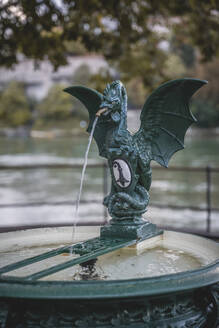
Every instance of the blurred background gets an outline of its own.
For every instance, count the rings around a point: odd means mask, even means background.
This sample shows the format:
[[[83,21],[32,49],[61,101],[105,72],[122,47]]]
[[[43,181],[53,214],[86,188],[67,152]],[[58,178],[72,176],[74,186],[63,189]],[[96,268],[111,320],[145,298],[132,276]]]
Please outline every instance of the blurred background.
[[[219,236],[219,17],[219,5],[217,1],[184,0],[183,1],[121,0],[104,1],[100,0],[2,0],[0,4],[0,229],[5,230],[20,226],[24,227],[60,224],[73,225],[75,218],[75,203],[79,187],[83,160],[88,140],[86,129],[88,121],[86,109],[76,100],[62,91],[66,86],[81,84],[102,91],[107,83],[117,79],[122,80],[128,91],[128,125],[131,132],[138,131],[140,111],[148,95],[163,82],[176,78],[193,77],[208,80],[208,85],[203,87],[193,98],[190,108],[198,121],[188,132],[185,142],[186,149],[176,154],[172,159],[168,170],[153,163],[153,178],[150,207],[145,217],[162,226],[201,233],[210,236]],[[79,224],[103,224],[109,219],[102,203],[103,196],[110,188],[108,169],[104,160],[99,157],[94,141],[89,156],[89,165],[87,169],[79,214]]]

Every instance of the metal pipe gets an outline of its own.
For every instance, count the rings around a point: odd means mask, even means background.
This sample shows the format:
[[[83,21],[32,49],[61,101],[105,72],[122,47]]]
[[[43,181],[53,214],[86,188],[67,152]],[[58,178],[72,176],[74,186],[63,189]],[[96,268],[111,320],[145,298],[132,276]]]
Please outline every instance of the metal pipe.
[[[106,197],[108,192],[108,167],[107,163],[104,163],[103,166],[103,193],[104,197]],[[108,213],[106,206],[104,206],[104,222],[107,223]]]
[[[97,117],[102,116],[100,115],[108,110],[108,108],[106,107],[99,109],[96,114],[96,116],[99,116]]]
[[[209,234],[211,227],[211,168],[212,167],[208,166],[206,168],[206,184],[207,182],[206,191],[206,198],[207,216],[206,229]]]

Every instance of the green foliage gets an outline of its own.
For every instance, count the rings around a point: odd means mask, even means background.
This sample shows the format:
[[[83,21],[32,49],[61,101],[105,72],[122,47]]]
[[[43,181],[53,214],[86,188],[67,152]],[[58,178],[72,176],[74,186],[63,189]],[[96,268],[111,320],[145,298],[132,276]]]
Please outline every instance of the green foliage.
[[[164,73],[172,79],[182,78],[189,75],[188,74],[186,68],[180,56],[177,55],[173,53],[169,53],[165,63]]]
[[[30,123],[31,117],[31,113],[29,103],[25,93],[25,90],[22,84],[17,82],[11,82],[0,95],[0,119],[3,124],[7,126],[11,126],[16,127],[21,125],[25,125]]]
[[[181,30],[180,32],[173,35],[170,41],[170,49],[171,53],[172,53],[179,56],[182,62],[188,70],[194,67],[196,60],[195,48],[194,48],[186,35],[184,35],[184,30]]]
[[[89,85],[91,77],[91,74],[90,69],[87,64],[82,64],[75,72],[73,76],[73,83],[78,84],[85,85]]]
[[[127,83],[126,87],[128,96],[128,107],[134,109],[138,108],[142,108],[144,103],[146,99],[146,95],[147,93],[145,88],[141,80],[142,79],[133,79]]]
[[[63,120],[67,119],[73,115],[74,109],[73,103],[72,101],[64,91],[63,93],[64,86],[56,84],[57,85],[52,86],[48,94],[44,100],[39,104],[38,109],[37,107],[39,117],[44,120]]]
[[[161,41],[161,38],[154,37],[153,39],[152,36],[149,42],[141,43],[140,42],[133,44],[129,52],[124,52],[120,59],[118,63],[118,67],[121,73],[120,79],[126,82],[130,81],[133,78],[140,78],[142,82],[149,92],[150,92],[160,84],[165,81],[169,79],[165,74],[164,70],[165,68],[165,62],[167,58],[167,54],[161,48],[160,50],[158,46]]]
[[[197,124],[198,126],[207,128],[216,127],[219,125],[219,106],[217,106],[211,102],[204,101],[196,99],[193,103],[191,107],[192,109],[192,111],[197,119]]]
[[[219,73],[219,59],[214,58],[214,60],[206,64],[200,63],[197,66],[195,71],[194,72],[194,76],[198,77],[198,78],[207,80],[209,82],[207,86],[205,88],[201,89],[199,95],[197,96],[207,102],[212,102],[212,104],[217,105],[219,104],[219,93],[218,89]]]
[[[77,120],[82,119],[88,119],[87,112],[81,107],[83,107],[78,100],[70,98],[67,93],[63,92],[65,86],[57,84],[52,86],[48,93],[48,94],[36,108],[37,113],[36,126],[41,126],[61,122],[67,121],[73,119]]]
[[[78,55],[84,55],[88,52],[87,51],[85,47],[80,40],[79,38],[78,40],[74,41],[66,41],[64,44],[66,51],[68,54],[80,56]]]
[[[104,93],[103,92],[105,88],[107,83],[111,83],[113,80],[113,78],[111,72],[106,68],[100,68],[100,69],[97,74],[93,74],[91,77],[90,81],[90,85],[89,86],[102,93]]]
[[[44,0],[9,0],[0,2],[0,66],[11,66],[17,62],[17,54],[22,53],[27,57],[39,61],[47,59],[51,62],[55,69],[66,63],[67,54],[83,55],[87,52],[98,52],[104,55],[112,68],[119,72],[119,77],[127,86],[129,98],[129,106],[134,107],[142,107],[144,95],[149,93],[160,84],[170,79],[188,76],[194,76],[209,80],[209,90],[206,86],[199,94],[202,103],[207,104],[205,108],[216,108],[219,102],[217,82],[219,78],[216,74],[217,70],[215,66],[208,65],[197,74],[194,69],[197,53],[200,60],[208,61],[219,55],[219,22],[218,18],[219,8],[216,1],[184,0],[180,1],[131,0],[104,1],[100,0],[62,0],[62,7],[58,1]],[[38,108],[40,117],[45,120],[63,120],[75,116],[84,116],[87,111],[81,110],[81,105],[74,103],[69,104],[65,94],[54,87]],[[107,83],[112,81],[114,77],[111,70],[103,69],[92,77],[88,67],[82,66],[77,70],[72,79],[73,83],[88,85],[102,92]],[[17,110],[9,120],[5,110],[0,104],[0,119],[12,125],[26,124],[31,117],[29,109]],[[170,52],[161,46],[163,41],[170,42]]]
[[[207,80],[209,84],[202,88],[194,98],[193,106],[194,108],[194,112],[198,120],[197,124],[202,127],[214,127],[219,126],[219,94],[218,90],[219,72],[219,59],[214,58],[214,60],[206,64],[201,63],[197,64],[195,71],[193,71],[193,75],[198,78]]]
[[[48,58],[55,68],[66,63],[66,53],[69,52],[70,42],[79,42],[88,51],[102,52],[107,59],[119,60],[125,54],[132,52],[133,45],[137,43],[147,43],[145,50],[146,59],[151,51],[150,44],[159,36],[161,28],[172,30],[176,35],[183,30],[185,38],[189,39],[191,44],[199,48],[204,60],[208,60],[219,53],[219,34],[218,5],[216,1],[185,0],[179,1],[171,0],[167,1],[159,0],[119,0],[113,1],[91,0],[63,0],[60,5],[59,1],[43,0],[30,0],[26,1],[20,0],[1,1],[0,8],[0,32],[1,38],[0,65],[10,66],[17,61],[17,53],[22,52],[25,56],[39,60]],[[160,49],[156,48],[154,52],[155,58]]]

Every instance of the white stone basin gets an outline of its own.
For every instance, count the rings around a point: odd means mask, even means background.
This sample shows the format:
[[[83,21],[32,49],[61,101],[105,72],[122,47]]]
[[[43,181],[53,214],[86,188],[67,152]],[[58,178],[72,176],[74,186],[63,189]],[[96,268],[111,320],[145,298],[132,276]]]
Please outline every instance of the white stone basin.
[[[98,257],[95,274],[89,279],[94,280],[120,280],[153,277],[194,270],[210,264],[216,261],[219,256],[219,244],[204,238],[188,234],[168,231],[164,231],[163,235],[157,236],[140,243],[136,246],[129,247]],[[72,243],[72,228],[68,227],[61,227],[57,228],[46,228],[4,233],[0,234],[0,267],[40,254],[65,245]],[[77,255],[72,254],[67,256],[59,255],[49,259],[30,265],[27,267],[15,270],[9,273],[10,276],[22,277],[69,260]],[[81,267],[77,265],[52,275],[41,279],[41,280],[68,281],[76,281],[81,279]],[[75,237],[75,242],[81,241],[93,238],[98,236],[100,231],[99,227],[77,227]]]

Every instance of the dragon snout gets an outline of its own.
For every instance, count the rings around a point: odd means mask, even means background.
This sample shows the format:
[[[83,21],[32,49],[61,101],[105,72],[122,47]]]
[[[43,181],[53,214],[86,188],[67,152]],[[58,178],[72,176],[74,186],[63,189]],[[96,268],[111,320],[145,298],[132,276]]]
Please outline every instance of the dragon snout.
[[[99,116],[103,114],[105,116],[109,114],[110,112],[114,112],[118,110],[119,110],[120,102],[118,99],[113,99],[112,101],[110,100],[107,101],[105,100],[100,104],[99,109],[96,114],[96,116]]]

